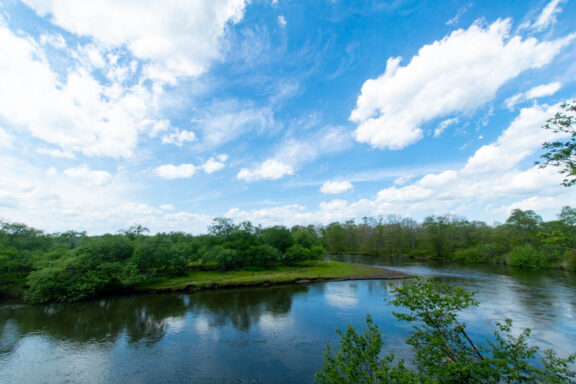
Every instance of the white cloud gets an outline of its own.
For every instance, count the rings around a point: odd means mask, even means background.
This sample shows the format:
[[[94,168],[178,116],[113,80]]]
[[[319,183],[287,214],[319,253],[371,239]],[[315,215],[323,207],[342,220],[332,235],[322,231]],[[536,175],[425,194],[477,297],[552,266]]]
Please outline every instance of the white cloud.
[[[348,181],[326,181],[328,182],[324,182],[320,189],[321,192],[325,194],[339,194],[353,189],[353,185]]]
[[[196,173],[197,167],[192,164],[186,164],[176,165],[168,164],[157,167],[154,171],[157,175],[163,178],[168,179],[187,178],[191,177]]]
[[[281,16],[278,16],[278,23],[282,28],[286,27],[287,23],[285,17],[283,15],[279,15]]]
[[[451,125],[458,123],[459,119],[457,118],[450,118],[452,119],[447,119],[442,121],[434,131],[434,137],[438,137]]]
[[[75,155],[71,152],[69,152],[57,149],[42,147],[40,147],[36,149],[36,153],[52,156],[52,157],[63,158],[74,159]]]
[[[0,90],[0,116],[15,130],[26,130],[42,141],[59,146],[64,154],[78,152],[92,156],[131,157],[137,144],[139,132],[147,129],[155,124],[153,98],[153,92],[140,84],[125,86],[110,77],[110,84],[102,85],[91,73],[91,68],[85,66],[81,58],[69,68],[65,76],[60,76],[51,69],[49,62],[42,48],[31,38],[22,34],[14,35],[0,17],[0,58],[0,76],[2,83]],[[109,57],[107,63],[112,71],[120,66],[111,63]]]
[[[197,171],[202,170],[206,173],[209,174],[216,172],[224,168],[227,160],[228,156],[224,154],[217,155],[219,156],[209,158],[208,160],[199,166],[196,166],[192,164],[184,164],[178,165],[168,164],[160,166],[154,169],[154,172],[159,176],[166,179],[189,178],[193,176]]]
[[[505,100],[505,104],[509,109],[513,109],[515,105],[521,102],[538,98],[546,96],[552,95],[558,91],[562,87],[562,83],[557,82],[550,83],[538,86],[532,88],[526,92],[517,94]]]
[[[0,151],[0,216],[11,221],[23,222],[29,225],[50,231],[86,230],[91,234],[98,234],[117,230],[135,224],[141,224],[149,228],[153,234],[158,231],[187,231],[197,233],[204,232],[212,217],[208,215],[177,211],[168,205],[157,207],[131,200],[133,190],[142,190],[143,186],[133,174],[119,172],[108,182],[104,181],[109,178],[103,173],[95,173],[85,166],[69,169],[59,173],[54,166],[48,169],[18,157],[12,157]],[[94,182],[99,183],[96,195]]]
[[[205,173],[210,174],[218,171],[224,168],[226,164],[224,164],[227,159],[227,155],[220,155],[215,158],[211,158],[208,160],[201,166]]]
[[[65,40],[62,35],[58,34],[44,34],[40,36],[40,42],[58,49],[62,49],[66,48],[67,45]]]
[[[472,7],[473,3],[470,3],[458,9],[458,10],[455,16],[450,19],[446,22],[446,25],[450,26],[454,26],[458,24],[459,23],[462,16]]]
[[[9,148],[11,148],[13,144],[14,138],[13,136],[8,133],[1,127],[0,128],[0,147]]]
[[[100,170],[91,170],[85,165],[79,167],[64,169],[63,174],[73,179],[80,180],[90,185],[98,186],[102,186],[108,184],[111,180],[112,176],[108,172]]]
[[[184,143],[192,142],[196,140],[196,136],[194,132],[185,130],[179,131],[181,130],[177,130],[169,135],[162,136],[162,144],[174,144],[181,147]]]
[[[54,176],[58,175],[58,171],[55,167],[51,167],[46,170],[46,175],[49,176]]]
[[[219,154],[221,155],[217,155],[216,158],[219,162],[226,162],[228,160],[229,156],[225,154]]]
[[[524,40],[519,36],[509,37],[511,20],[499,20],[485,28],[476,23],[467,30],[458,30],[441,40],[422,47],[406,66],[400,66],[400,58],[390,58],[387,63],[386,72],[379,77],[365,82],[350,119],[358,125],[355,134],[357,141],[367,143],[376,148],[401,149],[420,140],[423,136],[422,123],[453,113],[470,111],[493,99],[500,86],[526,70],[546,65],[573,39],[574,34],[558,40],[539,42],[535,37]]]
[[[260,166],[251,170],[246,168],[241,169],[237,176],[238,179],[247,181],[249,182],[259,180],[276,180],[281,178],[285,176],[294,174],[294,170],[291,166],[274,159],[269,159],[264,161]]]
[[[197,147],[203,151],[213,149],[249,133],[261,134],[274,132],[281,125],[275,121],[273,113],[271,109],[267,107],[260,107],[248,102],[241,102],[237,100],[227,100],[225,101],[219,101],[199,110],[198,114],[192,122],[198,135]]]
[[[404,175],[397,177],[394,181],[394,185],[404,185],[414,178],[414,176],[409,174],[405,175]]]
[[[526,99],[533,99],[554,94],[561,88],[562,84],[559,82],[554,82],[534,87],[526,92]]]
[[[556,22],[556,15],[563,10],[558,6],[563,0],[552,0],[547,5],[542,11],[536,21],[532,24],[531,28],[540,31],[544,30]]]
[[[52,22],[78,35],[92,37],[108,47],[127,47],[134,56],[146,62],[145,72],[151,79],[173,82],[180,76],[197,76],[205,72],[210,64],[221,56],[221,44],[228,24],[237,22],[242,19],[246,2],[242,0],[212,0],[159,2],[154,0],[102,0],[98,1],[38,0],[22,0],[42,16],[48,16]]]
[[[406,179],[397,185],[383,189],[372,199],[362,199],[351,202],[339,199],[320,203],[316,210],[294,204],[250,210],[231,209],[227,214],[239,220],[246,219],[265,225],[283,224],[288,225],[308,223],[326,223],[368,216],[395,214],[410,216],[437,214],[453,212],[464,215],[471,213],[477,218],[489,221],[505,219],[513,207],[544,210],[551,218],[565,205],[576,205],[576,196],[568,189],[560,185],[562,177],[555,168],[540,169],[531,162],[526,166],[527,160],[539,150],[543,142],[553,140],[559,136],[541,128],[547,118],[559,110],[557,105],[550,107],[534,107],[523,109],[517,117],[495,142],[480,147],[463,167],[428,174],[409,183],[410,179]]]

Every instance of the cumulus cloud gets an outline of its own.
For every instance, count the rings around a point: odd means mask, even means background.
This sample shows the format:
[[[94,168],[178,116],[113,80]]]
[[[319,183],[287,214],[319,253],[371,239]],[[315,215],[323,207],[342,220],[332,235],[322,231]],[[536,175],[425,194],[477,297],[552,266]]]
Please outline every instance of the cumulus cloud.
[[[332,221],[397,213],[408,216],[423,214],[442,214],[447,212],[472,213],[479,219],[484,215],[489,221],[506,217],[512,208],[554,210],[554,214],[564,205],[576,205],[576,195],[560,185],[561,177],[556,169],[540,169],[531,162],[526,166],[527,160],[539,150],[543,142],[558,139],[558,135],[541,128],[547,118],[559,110],[558,106],[544,107],[537,106],[522,109],[514,121],[507,127],[496,141],[480,147],[462,167],[427,174],[417,179],[407,178],[393,186],[380,190],[374,198],[351,201],[340,199],[321,202],[315,210],[293,204],[249,210],[232,209],[227,213],[239,220],[250,219],[257,223],[269,225],[277,224],[328,223]]]
[[[220,155],[215,158],[211,158],[209,159],[204,163],[201,166],[205,173],[210,174],[218,171],[222,169],[226,166],[225,163],[227,161],[228,157],[227,155],[223,154],[221,155]]]
[[[79,167],[64,169],[63,174],[71,178],[83,181],[90,185],[99,186],[105,185],[109,183],[112,177],[110,173],[100,170],[91,170],[85,165]]]
[[[260,180],[277,180],[285,176],[294,174],[294,170],[291,166],[274,159],[268,159],[259,166],[253,169],[243,168],[240,171],[237,175],[237,179],[248,181],[248,182]]]
[[[182,164],[178,165],[168,164],[154,168],[154,172],[159,176],[166,179],[189,178],[193,176],[197,171],[201,170],[208,174],[216,172],[224,168],[228,157],[226,154],[222,154],[210,158],[205,162],[199,166],[196,166],[192,164]]]
[[[4,119],[13,129],[27,130],[40,140],[58,146],[65,153],[79,152],[92,156],[131,157],[137,144],[139,132],[147,129],[156,122],[154,114],[153,97],[152,91],[140,84],[126,86],[111,77],[105,86],[92,75],[91,67],[84,65],[81,59],[69,68],[65,76],[61,76],[52,70],[43,49],[30,37],[22,34],[14,35],[0,16],[0,57],[6,58],[0,61],[0,76],[2,83],[0,90],[0,118]],[[106,60],[112,71],[120,68],[118,64],[112,64],[113,59],[110,55]],[[134,70],[129,66],[123,68],[127,71]]]
[[[526,92],[517,94],[505,100],[506,105],[509,109],[513,109],[515,105],[521,102],[538,98],[546,96],[552,95],[558,91],[562,87],[562,83],[558,82],[554,82],[550,83],[537,86],[532,88]]]
[[[401,58],[390,58],[387,63],[386,70],[380,77],[366,81],[363,86],[355,108],[349,118],[358,125],[355,135],[357,141],[367,143],[376,148],[401,149],[420,140],[423,136],[422,124],[451,113],[470,111],[493,99],[501,85],[528,69],[538,68],[547,64],[573,39],[574,34],[558,40],[541,42],[534,38],[523,39],[519,36],[510,37],[511,20],[497,20],[486,28],[476,23],[466,30],[456,30],[441,40],[422,47],[406,66],[400,66]]]
[[[220,57],[222,41],[229,23],[236,23],[242,19],[246,4],[245,0],[217,0],[181,1],[165,3],[152,0],[110,0],[88,1],[48,0],[22,0],[42,16],[48,16],[52,22],[71,32],[81,36],[89,36],[108,47],[127,47],[134,56],[146,62],[145,71],[148,77],[160,81],[173,82],[180,76],[197,76],[205,72],[211,63]]]
[[[339,194],[353,189],[353,185],[348,181],[327,181],[323,183],[319,191],[326,194]]]
[[[109,178],[104,172],[91,170],[86,166],[65,169],[62,173],[52,166],[49,169],[19,157],[14,157],[0,151],[0,216],[13,221],[21,222],[49,231],[86,230],[91,234],[98,234],[117,230],[135,224],[142,224],[149,228],[153,233],[159,231],[179,231],[184,230],[196,233],[204,232],[213,217],[203,214],[179,211],[169,204],[156,207],[133,200],[130,193],[136,188],[140,190],[143,186],[131,174],[119,172],[108,182]],[[96,196],[94,183],[99,184]]]
[[[184,164],[178,165],[169,164],[158,167],[154,170],[157,175],[165,179],[169,179],[186,178],[192,177],[197,171],[197,167],[192,164]]]

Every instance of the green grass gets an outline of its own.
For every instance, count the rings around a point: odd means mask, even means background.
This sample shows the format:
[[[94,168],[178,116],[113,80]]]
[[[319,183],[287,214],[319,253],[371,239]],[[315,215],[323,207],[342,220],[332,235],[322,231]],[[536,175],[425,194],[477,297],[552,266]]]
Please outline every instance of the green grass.
[[[311,261],[294,266],[284,266],[273,269],[259,271],[251,270],[229,271],[192,271],[187,276],[171,277],[159,277],[148,280],[136,286],[136,291],[163,290],[169,291],[176,290],[182,290],[192,285],[199,289],[205,288],[216,285],[221,287],[228,286],[256,285],[270,283],[287,283],[304,279],[328,279],[358,277],[369,277],[382,275],[382,269],[361,265],[326,260],[324,261]]]

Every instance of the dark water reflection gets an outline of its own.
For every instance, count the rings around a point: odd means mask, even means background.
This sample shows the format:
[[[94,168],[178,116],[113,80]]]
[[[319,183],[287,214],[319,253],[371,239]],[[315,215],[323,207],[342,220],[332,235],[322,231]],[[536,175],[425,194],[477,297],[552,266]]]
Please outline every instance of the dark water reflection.
[[[367,313],[371,313],[383,331],[389,350],[407,356],[409,351],[402,342],[410,328],[395,321],[391,308],[385,301],[400,281],[327,282],[308,286],[289,286],[182,294],[149,295],[109,298],[98,301],[69,305],[34,306],[18,304],[0,304],[0,383],[308,383],[321,364],[325,343],[337,343],[336,328],[343,329],[348,323],[359,326]],[[389,267],[411,273],[445,279],[477,291],[481,306],[463,314],[474,335],[487,336],[494,330],[493,322],[508,317],[515,319],[518,327],[530,327],[538,344],[555,348],[566,354],[576,349],[576,276],[558,271],[529,271],[496,266],[423,263],[373,257],[347,256],[345,260]]]

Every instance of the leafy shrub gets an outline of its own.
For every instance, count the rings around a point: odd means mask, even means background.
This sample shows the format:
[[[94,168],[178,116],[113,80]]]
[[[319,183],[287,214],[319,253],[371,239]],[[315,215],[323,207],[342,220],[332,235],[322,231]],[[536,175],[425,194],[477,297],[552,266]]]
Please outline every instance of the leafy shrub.
[[[141,281],[142,277],[138,272],[135,265],[116,262],[107,262],[96,264],[86,257],[72,256],[62,258],[39,270],[33,272],[27,277],[28,289],[25,297],[30,301],[38,303],[53,301],[67,302],[83,300],[94,296],[100,292],[111,287],[124,286],[129,286]]]
[[[484,255],[479,247],[471,247],[469,248],[459,249],[454,252],[454,260],[469,262],[481,262],[485,259]]]
[[[308,257],[309,259],[314,260],[319,260],[323,258],[326,254],[326,250],[323,246],[319,245],[314,245],[309,248]]]
[[[223,270],[239,269],[243,265],[242,260],[238,256],[238,252],[233,249],[229,249],[218,246],[213,246],[203,253],[201,260],[204,265],[215,265],[218,269]]]
[[[528,244],[527,245],[519,246],[515,247],[509,252],[506,260],[507,264],[514,266],[525,267],[538,268],[542,268],[547,266],[547,262],[544,254],[539,250],[535,248],[532,245]]]
[[[253,246],[249,248],[246,254],[247,258],[246,262],[248,265],[269,267],[281,261],[282,255],[279,250],[272,246],[267,244],[263,244],[261,245]]]
[[[283,259],[285,265],[293,265],[300,262],[310,259],[310,250],[301,246],[297,244],[287,249]]]

